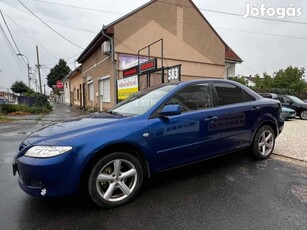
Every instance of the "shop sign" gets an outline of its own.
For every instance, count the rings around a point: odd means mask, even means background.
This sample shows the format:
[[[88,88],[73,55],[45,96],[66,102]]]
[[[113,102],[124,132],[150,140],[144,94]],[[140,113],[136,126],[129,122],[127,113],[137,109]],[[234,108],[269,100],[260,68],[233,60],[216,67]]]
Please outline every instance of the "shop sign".
[[[148,72],[152,70],[155,70],[157,67],[157,59],[155,58],[156,59],[151,59],[147,61],[142,63],[139,65],[139,69],[140,73],[143,73]]]
[[[118,80],[117,85],[118,83],[118,99],[121,100],[125,99],[131,95],[137,92],[138,92],[138,79],[137,75],[135,75],[133,76]]]
[[[61,80],[58,80],[56,86],[56,88],[60,89],[64,88],[63,84]]]
[[[125,77],[129,77],[135,75],[139,74],[138,73],[138,66],[136,66],[131,68],[130,68],[123,71],[123,75],[124,79]]]

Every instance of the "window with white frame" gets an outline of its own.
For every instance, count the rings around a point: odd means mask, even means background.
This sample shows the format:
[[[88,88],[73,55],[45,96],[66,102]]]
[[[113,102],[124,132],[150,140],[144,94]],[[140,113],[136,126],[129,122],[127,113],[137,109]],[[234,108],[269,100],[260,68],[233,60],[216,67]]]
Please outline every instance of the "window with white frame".
[[[104,102],[110,102],[110,77],[108,76],[106,77],[104,77],[100,79],[99,84],[99,94],[101,97],[101,101]]]
[[[94,89],[93,82],[89,83],[88,84],[88,97],[89,101],[94,101]]]

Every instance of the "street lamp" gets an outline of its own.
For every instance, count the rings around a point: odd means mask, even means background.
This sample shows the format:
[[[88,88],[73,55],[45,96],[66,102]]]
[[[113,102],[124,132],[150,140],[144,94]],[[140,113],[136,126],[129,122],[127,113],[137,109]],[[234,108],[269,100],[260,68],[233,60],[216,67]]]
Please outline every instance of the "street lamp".
[[[23,54],[19,53],[15,55],[19,56],[24,57],[27,59],[27,65],[28,79],[28,85],[30,89],[30,79],[31,81],[30,75],[30,71],[29,60],[27,56]]]

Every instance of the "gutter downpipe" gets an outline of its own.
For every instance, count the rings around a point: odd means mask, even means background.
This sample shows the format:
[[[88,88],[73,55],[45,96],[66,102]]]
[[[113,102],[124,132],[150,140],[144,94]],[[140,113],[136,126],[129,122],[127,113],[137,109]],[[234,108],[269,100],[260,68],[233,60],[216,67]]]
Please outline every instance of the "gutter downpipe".
[[[107,28],[104,24],[101,32],[102,34],[102,35],[110,40],[111,51],[111,55],[112,61],[114,72],[114,91],[115,89],[114,96],[114,105],[117,104],[118,100],[117,99],[117,76],[118,72],[115,58],[114,45],[114,40],[113,38],[109,36],[104,32]]]

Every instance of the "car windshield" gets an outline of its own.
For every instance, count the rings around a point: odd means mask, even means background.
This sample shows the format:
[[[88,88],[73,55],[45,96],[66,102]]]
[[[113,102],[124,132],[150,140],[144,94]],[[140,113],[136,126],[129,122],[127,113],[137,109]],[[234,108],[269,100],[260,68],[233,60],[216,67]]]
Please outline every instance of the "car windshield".
[[[117,105],[111,110],[110,109],[109,113],[120,115],[129,116],[133,116],[142,114],[149,110],[152,106],[156,104],[160,99],[177,86],[178,85],[165,85],[157,87],[146,89],[139,92],[131,96]]]
[[[288,96],[290,99],[296,103],[307,103],[298,98],[294,96]]]

